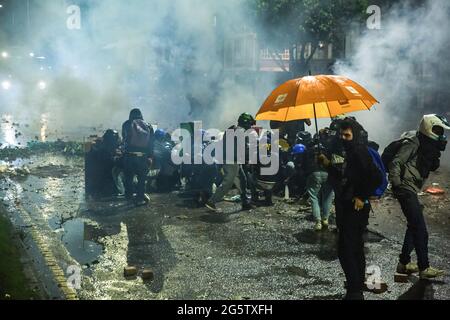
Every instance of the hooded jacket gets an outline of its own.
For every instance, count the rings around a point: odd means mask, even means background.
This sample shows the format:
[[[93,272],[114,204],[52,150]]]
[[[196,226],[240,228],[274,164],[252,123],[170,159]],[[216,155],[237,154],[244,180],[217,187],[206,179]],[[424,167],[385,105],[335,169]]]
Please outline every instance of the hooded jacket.
[[[150,130],[152,137],[149,142],[149,146],[146,148],[133,148],[129,146],[129,133],[131,129],[131,125],[134,120],[143,120],[143,115],[139,109],[133,109],[130,113],[129,119],[123,123],[122,128],[122,136],[125,147],[125,152],[138,152],[145,153],[149,157],[153,157],[154,147],[153,130],[152,126],[149,125]]]
[[[438,168],[433,168],[424,173],[424,169],[421,170],[419,165],[420,161],[420,152],[421,144],[418,132],[416,131],[410,131],[405,133],[400,137],[405,140],[389,166],[389,179],[394,189],[404,189],[416,193],[420,192],[424,185],[429,172]]]
[[[367,136],[362,134],[367,133],[360,124],[356,122],[352,125],[353,137],[353,141],[343,141],[345,152],[345,160],[343,165],[341,185],[342,185],[341,193],[336,195],[345,201],[350,201],[355,197],[357,197],[364,201],[369,199],[373,192],[373,190],[367,180],[369,176],[370,176],[374,166],[372,158],[369,153],[367,143]]]

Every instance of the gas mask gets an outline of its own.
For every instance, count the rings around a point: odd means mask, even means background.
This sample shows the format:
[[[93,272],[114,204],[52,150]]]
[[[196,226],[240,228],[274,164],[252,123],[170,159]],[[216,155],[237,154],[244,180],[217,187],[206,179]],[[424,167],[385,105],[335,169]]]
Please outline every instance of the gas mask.
[[[437,147],[440,151],[444,152],[446,150],[447,142],[447,137],[445,135],[441,135],[443,136],[440,136],[438,141],[437,142]]]

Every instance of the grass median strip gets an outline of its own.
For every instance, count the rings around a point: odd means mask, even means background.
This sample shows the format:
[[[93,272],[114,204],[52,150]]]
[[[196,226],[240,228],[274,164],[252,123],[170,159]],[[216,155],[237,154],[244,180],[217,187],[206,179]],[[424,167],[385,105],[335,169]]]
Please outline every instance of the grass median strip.
[[[28,280],[25,275],[21,261],[21,253],[17,241],[14,241],[14,231],[12,226],[8,219],[4,217],[0,207],[0,300],[7,299],[22,300],[37,299],[37,295],[29,286]]]

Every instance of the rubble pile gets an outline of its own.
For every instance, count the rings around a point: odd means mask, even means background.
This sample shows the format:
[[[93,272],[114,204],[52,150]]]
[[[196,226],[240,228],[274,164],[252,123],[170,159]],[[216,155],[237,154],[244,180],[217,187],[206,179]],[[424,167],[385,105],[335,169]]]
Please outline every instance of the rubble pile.
[[[10,165],[5,164],[1,164],[0,167],[0,176],[20,177],[28,176],[30,173],[30,169],[26,166],[21,167],[17,167]]]
[[[11,147],[0,149],[0,159],[5,160],[14,160],[18,158],[28,158],[33,155],[47,153],[61,153],[65,155],[72,156],[82,156],[84,153],[84,144],[81,142],[68,141],[70,142],[59,140],[51,142],[45,142],[35,141],[29,142],[25,148],[17,147]]]

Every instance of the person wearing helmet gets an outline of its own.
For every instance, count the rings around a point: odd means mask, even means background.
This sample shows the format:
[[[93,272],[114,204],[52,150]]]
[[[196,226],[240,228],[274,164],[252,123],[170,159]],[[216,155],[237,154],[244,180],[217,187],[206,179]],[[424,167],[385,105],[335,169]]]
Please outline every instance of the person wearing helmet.
[[[263,170],[267,169],[271,164],[264,164],[258,160],[257,164],[247,165],[248,170],[247,177],[249,188],[251,191],[251,195],[252,203],[258,206],[262,205],[263,206],[269,207],[274,205],[273,200],[273,195],[279,180],[282,171],[284,171],[283,167],[285,159],[281,160],[284,158],[283,152],[280,147],[279,152],[275,152],[272,148],[272,144],[275,143],[272,131],[265,131],[263,135],[258,140],[258,147],[252,152],[255,152],[257,159],[261,160],[261,150],[267,150],[267,156],[273,161],[278,161],[282,170],[276,173],[277,174],[267,175],[263,174]],[[264,195],[264,200],[260,202],[260,191],[262,191]]]
[[[403,134],[401,145],[388,165],[390,182],[395,196],[398,200],[407,221],[407,229],[402,250],[397,268],[397,273],[405,274],[418,273],[421,279],[430,279],[445,275],[443,271],[430,266],[428,254],[428,235],[426,223],[423,214],[423,210],[417,195],[422,189],[429,174],[439,168],[441,154],[446,148],[447,141],[444,130],[450,130],[450,125],[444,117],[433,114],[423,116],[418,131],[411,131]],[[417,255],[417,264],[411,262],[411,254],[414,249]]]
[[[238,177],[241,194],[242,210],[251,210],[253,207],[247,197],[247,177],[242,165],[237,162],[237,138],[234,142],[234,159],[229,159],[226,150],[227,148],[226,133],[223,138],[223,149],[224,147],[223,157],[224,163],[222,167],[223,171],[223,179],[221,184],[212,196],[204,205],[211,211],[217,211],[216,204],[217,203],[223,200],[224,196],[230,191]],[[242,113],[238,119],[238,125],[231,126],[228,130],[237,130],[241,129],[248,130],[252,128],[256,124],[256,120],[249,113]]]
[[[166,134],[165,130],[161,129],[157,129],[154,134],[155,140],[161,142],[163,142],[166,138]]]
[[[295,193],[300,196],[300,204],[303,206],[309,206],[308,197],[306,191],[306,187],[307,177],[305,169],[311,166],[307,164],[310,159],[309,156],[310,155],[309,150],[313,148],[314,143],[313,138],[311,133],[306,131],[301,131],[296,134],[296,145],[301,145],[305,147],[305,152],[303,153],[293,155],[294,162],[295,166],[295,176],[291,178],[291,181],[295,181],[295,185],[293,186],[296,191]]]
[[[298,155],[303,154],[306,150],[306,149],[305,145],[301,144],[296,144],[292,149],[292,154],[294,155]]]
[[[280,172],[281,176],[274,191],[278,193],[284,191],[287,185],[289,189],[289,194],[293,194],[294,196],[303,194],[304,187],[301,183],[303,176],[303,171],[304,156],[307,150],[306,146],[301,144],[297,144],[290,148],[289,148],[288,152],[283,152],[280,148]]]
[[[248,130],[252,128],[252,127],[256,125],[256,121],[252,115],[248,113],[245,113],[241,114],[238,120],[238,126],[246,130]]]

